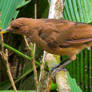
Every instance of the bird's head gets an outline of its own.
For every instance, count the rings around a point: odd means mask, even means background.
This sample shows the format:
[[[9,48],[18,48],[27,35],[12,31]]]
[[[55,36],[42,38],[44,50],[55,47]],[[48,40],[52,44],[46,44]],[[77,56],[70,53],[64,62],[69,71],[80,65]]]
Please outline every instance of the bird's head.
[[[17,34],[21,34],[25,35],[25,33],[26,33],[30,30],[32,29],[30,29],[33,24],[31,23],[33,23],[33,19],[29,18],[31,19],[25,18],[19,18],[15,20],[14,20],[9,24],[8,28],[5,29],[1,31],[1,33],[12,32]]]

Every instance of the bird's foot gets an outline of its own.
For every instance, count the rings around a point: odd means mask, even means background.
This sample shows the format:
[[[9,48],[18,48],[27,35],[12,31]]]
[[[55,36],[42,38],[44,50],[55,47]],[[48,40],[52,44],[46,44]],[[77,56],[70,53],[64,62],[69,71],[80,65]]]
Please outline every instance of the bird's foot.
[[[52,78],[54,79],[57,73],[61,71],[67,71],[67,69],[62,66],[63,67],[59,67],[55,69],[52,71],[51,72]]]
[[[69,59],[71,58],[66,58],[66,59],[59,63],[59,64],[52,68],[50,72],[52,76],[53,75],[55,78],[56,73],[62,70],[66,70],[64,67],[73,61]]]

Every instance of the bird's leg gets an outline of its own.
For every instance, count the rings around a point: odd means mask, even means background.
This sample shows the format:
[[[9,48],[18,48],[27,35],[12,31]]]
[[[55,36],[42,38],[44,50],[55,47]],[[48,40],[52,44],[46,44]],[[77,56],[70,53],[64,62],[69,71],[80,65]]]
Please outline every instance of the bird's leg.
[[[57,65],[51,69],[51,72],[53,72],[53,71],[61,66],[62,66],[61,69],[62,69],[67,65],[72,62],[72,61],[69,57],[65,59]]]

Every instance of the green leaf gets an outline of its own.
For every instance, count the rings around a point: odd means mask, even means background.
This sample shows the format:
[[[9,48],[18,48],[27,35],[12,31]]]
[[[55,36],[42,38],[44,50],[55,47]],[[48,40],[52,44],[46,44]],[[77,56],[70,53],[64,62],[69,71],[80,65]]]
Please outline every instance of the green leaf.
[[[82,91],[79,87],[79,85],[78,87],[74,78],[73,80],[67,71],[68,81],[71,88],[72,92],[82,92]]]
[[[19,11],[15,10],[18,8],[23,6],[24,5],[25,5],[31,1],[19,0],[3,0],[5,1],[1,0],[0,3],[0,9],[2,14],[1,19],[2,23],[2,27],[3,29],[7,27],[8,27],[8,25],[12,19],[15,19]]]
[[[22,0],[22,2],[20,2],[20,3],[17,7],[17,9],[22,7],[29,3],[30,1],[31,3],[31,0],[25,1],[26,0]]]
[[[91,18],[92,14],[92,9],[91,11],[92,7],[92,3],[91,5],[92,1],[90,0],[65,0],[65,5],[64,14],[64,18],[70,20],[77,22],[84,22],[88,23],[92,22],[92,16]]]

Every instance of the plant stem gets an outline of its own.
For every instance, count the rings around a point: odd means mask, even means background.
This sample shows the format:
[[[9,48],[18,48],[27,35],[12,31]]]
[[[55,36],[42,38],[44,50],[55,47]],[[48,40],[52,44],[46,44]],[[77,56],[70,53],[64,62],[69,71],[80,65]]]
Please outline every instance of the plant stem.
[[[32,57],[33,55],[32,66],[33,64],[34,77],[36,87],[36,91],[38,92],[38,84],[39,84],[38,80],[37,71],[35,63],[35,54],[36,48],[36,44],[34,43]],[[35,20],[36,18],[37,20],[37,0],[35,0],[34,9]]]
[[[18,92],[17,91],[13,78],[13,77],[11,73],[10,68],[8,61],[8,50],[6,50],[6,54],[4,59],[6,63],[6,65],[8,76],[10,80],[12,86],[14,90],[14,92]]]
[[[5,47],[13,51],[19,55],[31,61],[33,59],[31,57],[26,55],[14,48],[5,43],[3,43],[4,47]],[[40,63],[36,61],[36,64],[39,65],[40,65]],[[2,43],[3,42],[0,42],[0,46]]]
[[[8,75],[9,78],[12,86],[14,90],[14,92],[18,92],[17,91],[13,78],[11,73],[10,68],[8,61],[8,52],[7,48],[4,52],[4,45],[3,34],[1,34],[1,44],[2,50],[1,51],[1,55],[5,62],[6,67]]]

